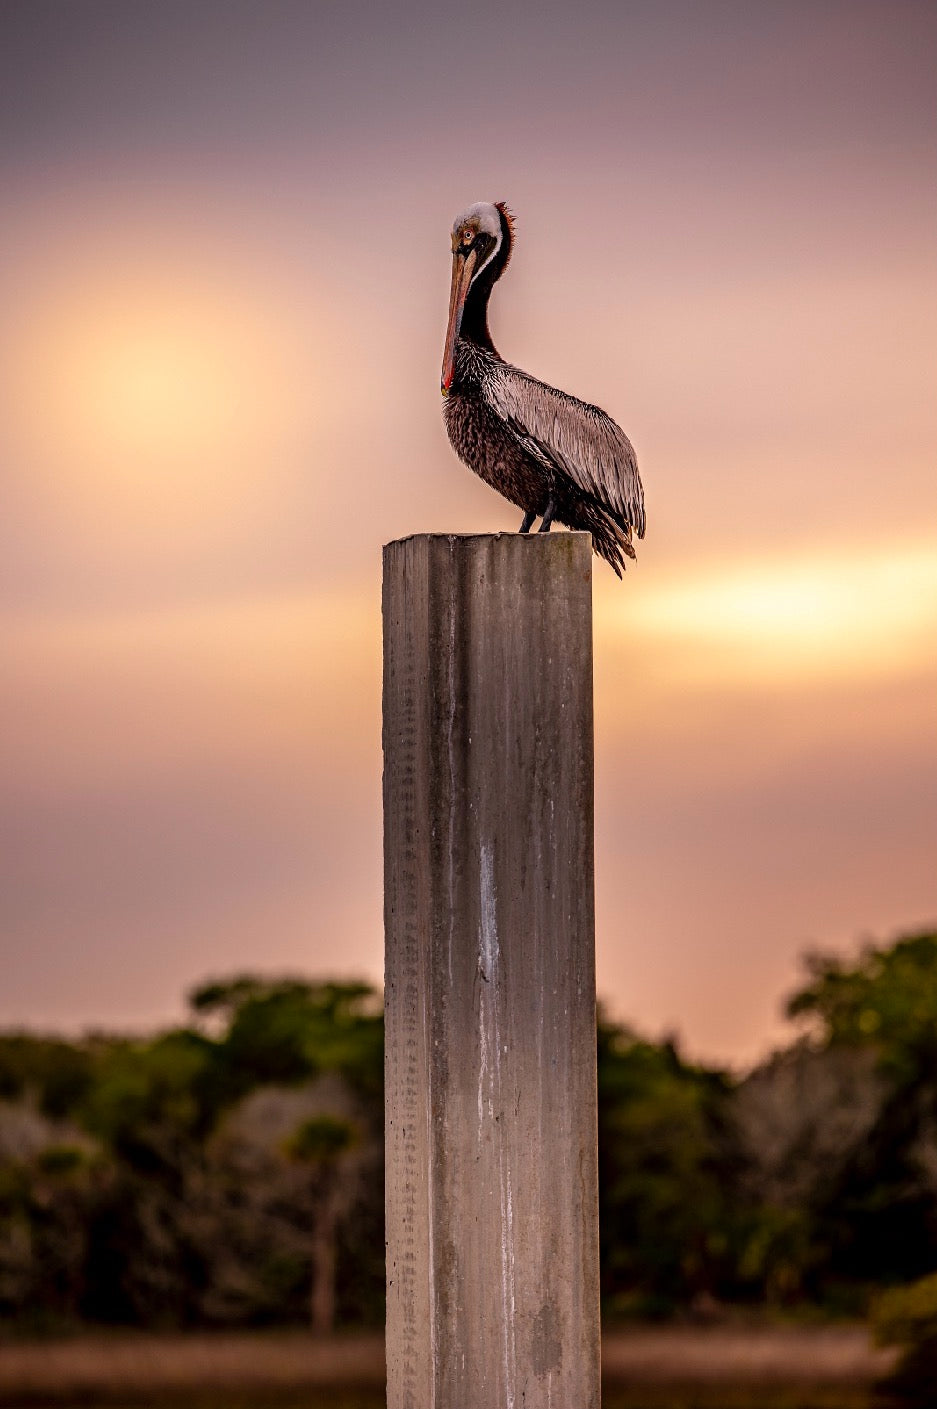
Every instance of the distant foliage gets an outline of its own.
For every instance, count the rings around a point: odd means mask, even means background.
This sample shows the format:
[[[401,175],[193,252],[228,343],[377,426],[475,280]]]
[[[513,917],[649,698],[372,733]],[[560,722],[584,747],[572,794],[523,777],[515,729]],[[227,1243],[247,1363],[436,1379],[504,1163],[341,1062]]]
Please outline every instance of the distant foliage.
[[[242,976],[205,983],[191,994],[189,1022],[144,1040],[98,1036],[74,1042],[19,1033],[0,1034],[0,1316],[37,1327],[85,1320],[153,1326],[223,1325],[379,1323],[383,1313],[383,1023],[379,995],[367,985]],[[880,1334],[905,1343],[907,1391],[937,1345],[933,1273],[937,1265],[937,935],[929,931],[865,949],[852,961],[815,953],[805,960],[805,979],[787,1010],[807,1032],[742,1079],[684,1059],[674,1041],[650,1042],[600,1015],[597,1033],[602,1294],[611,1316],[716,1316],[727,1303],[782,1309],[814,1304],[835,1312],[862,1313],[875,1297]]]
[[[598,1030],[599,1137],[603,1293],[609,1310],[626,1315],[670,1314],[678,1305],[710,1297],[721,1288],[730,1254],[731,1201],[736,1159],[727,1124],[729,1084],[722,1074],[683,1063],[673,1043],[652,1044],[600,1019]]]
[[[827,1046],[873,1046],[880,1054],[883,1066],[900,1080],[932,1077],[937,1063],[937,932],[926,931],[906,936],[890,946],[866,945],[857,963],[821,953],[809,954],[804,961],[810,979],[787,1003],[788,1017],[813,1019],[821,1041]]]
[[[93,1043],[74,1044],[63,1040],[40,1038],[29,1033],[0,1033],[0,1100],[13,1100],[27,1095],[43,1114],[52,1117],[65,1115],[79,1103],[89,1090],[94,1080],[95,1056]]]
[[[873,1327],[880,1344],[901,1346],[902,1355],[894,1372],[888,1379],[885,1387],[895,1396],[916,1409],[933,1409],[937,1372],[937,1272],[908,1286],[892,1289],[879,1297],[871,1310]]]
[[[290,1159],[314,1165],[323,1164],[335,1160],[355,1145],[355,1128],[351,1122],[327,1114],[305,1120],[296,1129],[284,1145],[284,1150]]]
[[[823,1285],[877,1287],[921,1276],[937,1267],[937,933],[929,930],[907,935],[888,946],[867,945],[855,962],[817,954],[807,958],[808,981],[788,1002],[788,1014],[812,1023],[815,1047],[828,1065],[850,1053],[867,1061],[870,1069],[865,1086],[875,1109],[860,1139],[845,1145],[839,1159],[831,1160],[815,1191],[814,1215],[824,1252]]]
[[[319,1312],[357,1322],[379,1319],[383,1292],[382,1062],[383,1024],[378,996],[366,985],[243,977],[205,985],[191,996],[192,1023],[143,1041],[98,1038],[72,1044],[18,1033],[0,1038],[0,1314],[43,1324],[78,1319],[161,1326],[308,1320],[313,1263],[319,1262]]]

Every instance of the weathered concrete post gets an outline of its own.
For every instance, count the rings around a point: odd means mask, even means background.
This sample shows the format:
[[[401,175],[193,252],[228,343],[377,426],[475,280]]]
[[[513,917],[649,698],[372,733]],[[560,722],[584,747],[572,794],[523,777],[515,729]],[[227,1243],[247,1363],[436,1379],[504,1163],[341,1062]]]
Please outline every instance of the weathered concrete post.
[[[591,543],[587,533],[546,535],[418,536],[389,544],[384,551],[384,813],[385,817],[387,1346],[389,1409],[592,1409],[599,1404],[599,1346],[594,947]]]

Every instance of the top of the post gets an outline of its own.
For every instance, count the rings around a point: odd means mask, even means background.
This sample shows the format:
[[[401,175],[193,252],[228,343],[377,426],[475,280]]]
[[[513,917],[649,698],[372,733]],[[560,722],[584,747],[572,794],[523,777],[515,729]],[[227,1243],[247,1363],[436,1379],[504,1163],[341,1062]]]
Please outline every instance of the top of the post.
[[[445,542],[454,547],[458,544],[475,544],[486,541],[491,543],[512,542],[548,551],[555,545],[565,543],[565,551],[569,552],[572,543],[585,545],[591,553],[591,533],[580,531],[562,531],[545,534],[537,533],[522,534],[514,532],[500,531],[493,533],[420,533],[407,535],[384,544],[385,551],[398,545],[419,541],[434,542]]]
[[[533,535],[505,532],[490,534],[415,534],[384,545],[383,566],[385,609],[393,602],[470,596],[475,603],[498,601],[497,611],[506,619],[519,611],[522,602],[548,604],[555,619],[561,599],[576,606],[591,620],[593,566],[592,537],[588,532],[576,531]],[[575,630],[584,631],[582,622]]]
[[[500,564],[500,570],[520,574],[526,579],[532,573],[536,576],[544,572],[550,575],[571,573],[592,583],[592,537],[588,532],[570,531],[544,534],[525,534],[506,532],[483,534],[430,533],[409,535],[385,544],[382,552],[386,569],[392,562],[453,561]]]
[[[445,573],[450,565],[490,582],[494,579],[507,583],[513,580],[519,588],[536,593],[555,591],[564,580],[571,590],[574,583],[588,584],[591,590],[592,574],[592,537],[588,532],[573,531],[529,535],[507,532],[488,534],[415,534],[386,543],[383,550],[385,579],[388,572],[432,570]]]

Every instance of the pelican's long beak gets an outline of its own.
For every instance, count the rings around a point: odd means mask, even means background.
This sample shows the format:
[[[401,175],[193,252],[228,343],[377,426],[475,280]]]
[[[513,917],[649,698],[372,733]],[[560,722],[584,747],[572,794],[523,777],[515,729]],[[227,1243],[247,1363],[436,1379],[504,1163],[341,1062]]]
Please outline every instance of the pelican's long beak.
[[[466,254],[459,250],[455,251],[453,255],[452,278],[448,322],[441,378],[441,389],[443,396],[448,396],[454,376],[455,347],[459,335],[465,302],[474,271],[477,257],[473,248]]]

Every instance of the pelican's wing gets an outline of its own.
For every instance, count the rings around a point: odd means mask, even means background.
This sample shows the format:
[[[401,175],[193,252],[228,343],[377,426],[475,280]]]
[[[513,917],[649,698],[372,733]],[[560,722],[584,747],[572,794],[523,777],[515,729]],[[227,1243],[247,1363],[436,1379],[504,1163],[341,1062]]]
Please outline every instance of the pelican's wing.
[[[534,458],[559,470],[625,525],[631,526],[640,538],[646,529],[643,491],[634,449],[621,428],[601,409],[555,389],[506,363],[482,383],[483,396]]]

